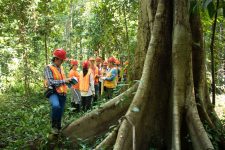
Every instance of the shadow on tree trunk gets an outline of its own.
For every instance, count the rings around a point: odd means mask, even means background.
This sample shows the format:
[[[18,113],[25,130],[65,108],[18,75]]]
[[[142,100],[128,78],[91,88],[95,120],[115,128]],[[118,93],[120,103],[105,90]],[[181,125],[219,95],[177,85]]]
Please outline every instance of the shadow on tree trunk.
[[[209,101],[208,96],[205,74],[205,56],[202,45],[202,35],[199,13],[189,16],[189,1],[181,0],[168,1],[164,0],[155,1],[141,0],[140,5],[139,25],[138,34],[138,48],[136,53],[141,59],[145,53],[144,65],[141,60],[139,64],[135,64],[137,72],[143,65],[143,70],[139,85],[136,84],[125,92],[113,99],[98,109],[91,112],[67,126],[62,133],[76,143],[78,139],[96,139],[96,137],[107,132],[110,126],[115,125],[115,128],[95,149],[107,149],[112,148],[117,150],[140,149],[148,149],[152,148],[159,149],[214,149],[211,141],[203,125],[203,122],[209,124],[211,128],[216,129],[216,125],[219,121],[218,118],[212,115],[214,111]],[[221,142],[224,139],[220,138]]]

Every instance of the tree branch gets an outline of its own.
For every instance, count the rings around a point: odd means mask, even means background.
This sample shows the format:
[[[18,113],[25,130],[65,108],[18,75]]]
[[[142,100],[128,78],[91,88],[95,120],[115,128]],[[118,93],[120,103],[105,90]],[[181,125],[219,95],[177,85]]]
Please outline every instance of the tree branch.
[[[104,104],[97,109],[92,111],[84,116],[73,122],[69,125],[63,130],[63,134],[68,137],[72,139],[71,140],[75,142],[77,138],[85,139],[87,138],[89,139],[106,131],[109,127],[110,126],[116,123],[119,118],[124,115],[124,114],[127,110],[132,100],[134,92],[136,91],[138,84],[137,82],[135,85],[134,85],[129,89],[123,93]]]

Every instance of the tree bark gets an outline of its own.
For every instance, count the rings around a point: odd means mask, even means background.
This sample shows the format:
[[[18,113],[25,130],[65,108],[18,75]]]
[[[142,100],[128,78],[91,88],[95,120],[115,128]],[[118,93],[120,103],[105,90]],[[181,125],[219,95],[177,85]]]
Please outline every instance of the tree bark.
[[[116,128],[103,140],[100,144],[96,146],[95,150],[102,149],[108,149],[112,147],[113,147],[114,144],[117,136],[118,131],[118,127]]]
[[[122,94],[116,97],[110,101],[106,103],[98,109],[91,112],[87,114],[83,117],[77,120],[69,125],[64,129],[63,134],[69,137],[75,142],[78,138],[85,139],[89,138],[90,139],[97,135],[98,135],[105,132],[110,126],[115,125],[120,117],[125,113],[131,102],[133,95],[137,88],[137,84],[136,84]]]
[[[132,149],[141,149],[146,150],[151,148],[160,149],[173,149],[177,150],[182,149],[194,149],[198,150],[205,149],[214,149],[212,144],[203,125],[206,122],[212,129],[216,130],[219,120],[216,115],[212,115],[215,111],[211,105],[207,88],[206,80],[205,59],[205,52],[203,48],[202,31],[199,13],[189,16],[189,1],[185,0],[141,0],[140,5],[139,24],[137,40],[138,40],[138,47],[135,53],[134,71],[132,75],[133,79],[141,80],[133,98],[121,108],[115,107],[114,103],[120,100],[124,95],[129,94],[131,89],[107,103],[103,108],[96,110],[74,122],[64,130],[64,134],[74,139],[75,136],[84,138],[93,137],[105,133],[110,125],[116,123],[116,119],[121,121],[117,126],[95,149],[108,148],[112,148],[117,150]],[[188,136],[190,136],[191,143],[184,139]],[[143,74],[138,75],[141,69]],[[92,121],[94,124],[86,123]],[[100,114],[98,111],[104,111]],[[103,127],[99,127],[100,123]]]
[[[216,10],[214,18],[213,26],[212,27],[212,34],[210,47],[211,57],[211,66],[212,82],[212,103],[215,107],[215,87],[216,89],[215,84],[215,69],[214,54],[214,46],[215,40],[214,42],[215,37],[215,33],[217,20],[217,13],[219,5],[219,0],[217,0],[216,3]]]
[[[166,68],[170,62],[170,58],[169,51],[166,46],[166,37],[168,36],[167,31],[170,31],[164,29],[168,27],[163,25],[168,22],[164,22],[168,16],[164,15],[165,11],[165,4],[160,1],[158,7],[154,21],[151,40],[149,44],[148,51],[146,57],[143,71],[139,86],[136,94],[130,107],[126,115],[129,120],[134,123],[136,133],[135,134],[137,138],[135,142],[136,149],[147,149],[151,145],[159,148],[163,148],[166,142],[164,125],[167,124],[167,114],[161,110],[167,110],[168,100],[170,90],[167,88],[170,87],[170,83],[169,79],[171,74],[170,70],[166,70]],[[128,121],[124,120],[120,127],[114,149],[132,149],[132,143],[134,139],[132,139],[131,128],[132,127]],[[134,112],[135,108],[139,110],[139,112]],[[145,5],[148,6],[149,4]]]

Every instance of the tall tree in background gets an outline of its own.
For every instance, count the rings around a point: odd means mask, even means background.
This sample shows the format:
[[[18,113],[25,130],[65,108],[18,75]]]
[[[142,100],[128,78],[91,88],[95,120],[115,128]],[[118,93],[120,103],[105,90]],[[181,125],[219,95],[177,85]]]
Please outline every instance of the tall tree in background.
[[[135,60],[137,60],[134,74],[135,78],[140,79],[139,85],[136,84],[125,92],[115,98],[98,109],[93,111],[69,125],[63,132],[67,136],[75,141],[79,138],[86,139],[90,139],[98,135],[105,133],[111,125],[117,125],[114,129],[95,149],[113,147],[117,150],[132,149],[148,149],[152,147],[159,149],[199,149],[214,149],[212,143],[203,126],[203,122],[206,122],[209,127],[216,130],[219,121],[210,102],[209,96],[207,91],[205,65],[205,51],[203,50],[202,31],[199,13],[189,15],[189,1],[185,0],[141,0],[140,5],[140,9],[138,35],[138,46]],[[219,140],[220,147],[224,149],[224,140],[221,136]],[[191,144],[184,139],[188,134],[191,139]],[[137,75],[143,70],[141,76]],[[141,60],[145,57],[144,62]],[[134,90],[136,91],[133,97]]]
[[[48,20],[47,21],[48,13],[48,3],[49,5],[48,0],[46,0],[44,4],[44,12],[45,16],[44,17],[44,26],[45,30],[44,35],[44,42],[45,56],[45,62],[46,60],[45,64],[47,65],[49,63],[48,56],[49,58],[48,53],[48,47],[47,42],[48,38],[47,40],[48,36],[48,31],[49,33],[48,28],[48,22],[47,24]]]

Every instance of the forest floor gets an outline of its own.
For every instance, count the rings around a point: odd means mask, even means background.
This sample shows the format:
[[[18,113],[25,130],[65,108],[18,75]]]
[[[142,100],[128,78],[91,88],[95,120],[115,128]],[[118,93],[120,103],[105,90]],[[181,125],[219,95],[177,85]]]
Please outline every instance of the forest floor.
[[[33,145],[37,140],[39,145],[40,149],[45,149],[49,142],[48,137],[51,130],[50,127],[49,115],[50,109],[48,101],[42,97],[42,93],[31,96],[27,101],[22,97],[18,97],[7,95],[0,95],[0,137],[0,149],[26,149],[23,145]],[[221,120],[225,121],[225,94],[216,95],[216,106],[215,108],[217,113]],[[70,101],[68,100],[66,105],[64,117],[64,126],[70,123],[85,114],[83,113],[74,114],[70,107]],[[65,145],[71,145],[66,139],[63,143]],[[86,147],[85,143],[79,143],[81,147]],[[94,106],[93,109],[100,105],[100,103]],[[70,97],[67,98],[70,99]]]
[[[216,105],[215,109],[218,115],[221,119],[225,119],[225,94],[220,94],[222,95],[216,95]]]

